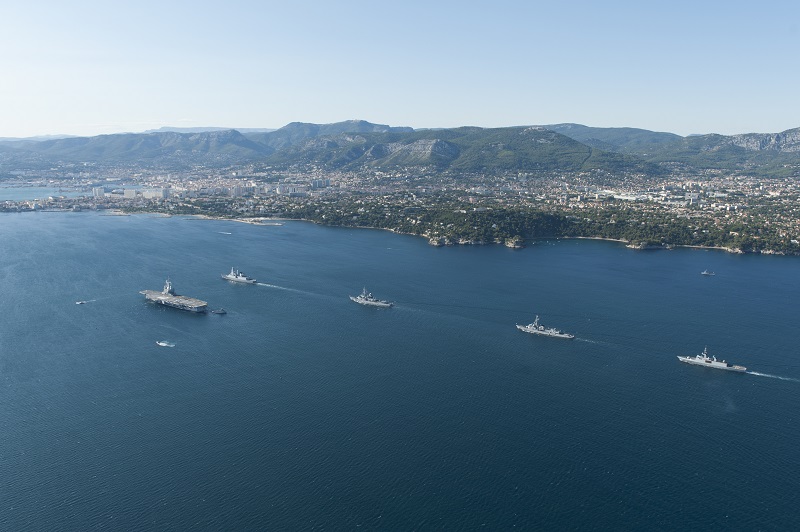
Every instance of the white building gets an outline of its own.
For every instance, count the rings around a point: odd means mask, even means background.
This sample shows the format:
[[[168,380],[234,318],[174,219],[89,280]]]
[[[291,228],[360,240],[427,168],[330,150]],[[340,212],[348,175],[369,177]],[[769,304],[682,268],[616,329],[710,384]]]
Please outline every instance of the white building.
[[[163,199],[168,197],[168,189],[162,188],[155,188],[151,189],[146,189],[141,193],[145,199]]]

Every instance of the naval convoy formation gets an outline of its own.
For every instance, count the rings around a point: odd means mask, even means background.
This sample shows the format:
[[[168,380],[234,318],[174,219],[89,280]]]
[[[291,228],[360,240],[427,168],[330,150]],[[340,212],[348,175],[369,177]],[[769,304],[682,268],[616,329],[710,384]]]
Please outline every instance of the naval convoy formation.
[[[171,282],[168,278],[161,292],[153,290],[144,290],[140,292],[149,301],[166,306],[197,313],[206,313],[209,304],[203,300],[176,294]],[[682,362],[705,367],[743,373],[747,371],[745,366],[728,364],[725,360],[719,361],[714,357],[708,358],[707,347],[701,354],[693,357],[681,356],[676,357]],[[575,335],[552,328],[547,328],[539,324],[539,317],[537,314],[532,324],[524,325],[515,324],[517,329],[530,334],[554,338],[569,339],[574,339]],[[391,308],[394,303],[376,298],[364,288],[361,294],[357,296],[348,296],[351,300],[362,305],[381,308]],[[258,284],[255,279],[232,267],[230,273],[221,275],[222,279],[245,284]],[[226,312],[222,309],[210,311],[220,315]],[[713,275],[713,273],[703,271],[702,275]],[[78,300],[77,304],[87,303]]]
[[[170,280],[167,279],[162,291],[148,290],[139,291],[148,301],[178,309],[196,313],[205,313],[208,309],[208,303],[202,300],[177,294],[174,289]],[[232,267],[230,273],[221,275],[222,278],[229,281],[256,285],[257,281]],[[224,314],[227,312],[223,309],[219,309],[210,311],[215,314]],[[86,302],[81,301],[76,304],[81,304]]]

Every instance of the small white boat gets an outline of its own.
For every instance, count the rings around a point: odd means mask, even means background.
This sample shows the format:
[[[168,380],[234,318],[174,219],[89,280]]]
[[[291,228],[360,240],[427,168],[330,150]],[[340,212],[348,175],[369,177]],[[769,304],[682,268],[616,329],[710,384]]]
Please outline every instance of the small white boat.
[[[713,276],[716,274],[712,271],[710,271],[706,269],[707,270],[702,271],[701,274],[701,275],[708,276]]]
[[[157,341],[156,344],[162,347],[175,347],[175,343],[174,343],[164,340],[160,341]]]

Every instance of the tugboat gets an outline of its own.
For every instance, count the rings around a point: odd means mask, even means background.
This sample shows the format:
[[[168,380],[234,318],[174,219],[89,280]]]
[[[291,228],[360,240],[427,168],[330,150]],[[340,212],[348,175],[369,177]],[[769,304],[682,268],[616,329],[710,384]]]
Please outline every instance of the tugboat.
[[[702,353],[693,357],[685,356],[676,356],[682,362],[694,365],[737,372],[742,373],[746,372],[746,367],[738,365],[727,364],[725,360],[719,361],[714,357],[709,358],[707,355],[707,346]]]
[[[253,278],[249,277],[239,270],[232,267],[230,273],[221,275],[222,278],[229,281],[250,284],[256,284],[257,280]]]
[[[361,294],[357,296],[349,296],[351,300],[357,303],[367,306],[372,306],[384,308],[388,308],[393,306],[393,303],[388,301],[382,300],[376,298],[364,288]]]
[[[227,311],[223,308],[218,308],[220,309],[212,310],[211,311],[212,314],[217,314],[222,315],[227,313]]]
[[[527,333],[556,338],[573,339],[574,335],[560,331],[554,328],[546,328],[538,323],[539,317],[537,314],[533,323],[526,325],[521,325],[517,324],[516,327],[520,330]]]

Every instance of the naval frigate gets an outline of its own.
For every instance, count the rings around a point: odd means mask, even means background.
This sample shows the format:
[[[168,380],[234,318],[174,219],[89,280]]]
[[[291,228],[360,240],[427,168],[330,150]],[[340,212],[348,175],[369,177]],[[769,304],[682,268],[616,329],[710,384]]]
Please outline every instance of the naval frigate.
[[[718,361],[715,356],[708,357],[707,346],[702,353],[693,357],[685,356],[676,356],[681,361],[689,364],[718,369],[743,373],[746,371],[746,367],[738,365],[733,365],[728,363],[724,360]]]
[[[537,314],[533,323],[526,325],[521,325],[517,324],[516,327],[520,330],[527,333],[550,337],[568,339],[573,339],[574,335],[560,331],[554,328],[546,328],[539,324],[539,317]]]
[[[364,288],[361,294],[357,296],[349,296],[351,300],[355,302],[366,306],[370,306],[386,308],[393,306],[393,303],[388,301],[382,300],[376,298]]]
[[[230,273],[221,275],[222,279],[228,280],[234,282],[244,283],[249,284],[256,284],[257,280],[248,276],[244,273],[232,267]]]

